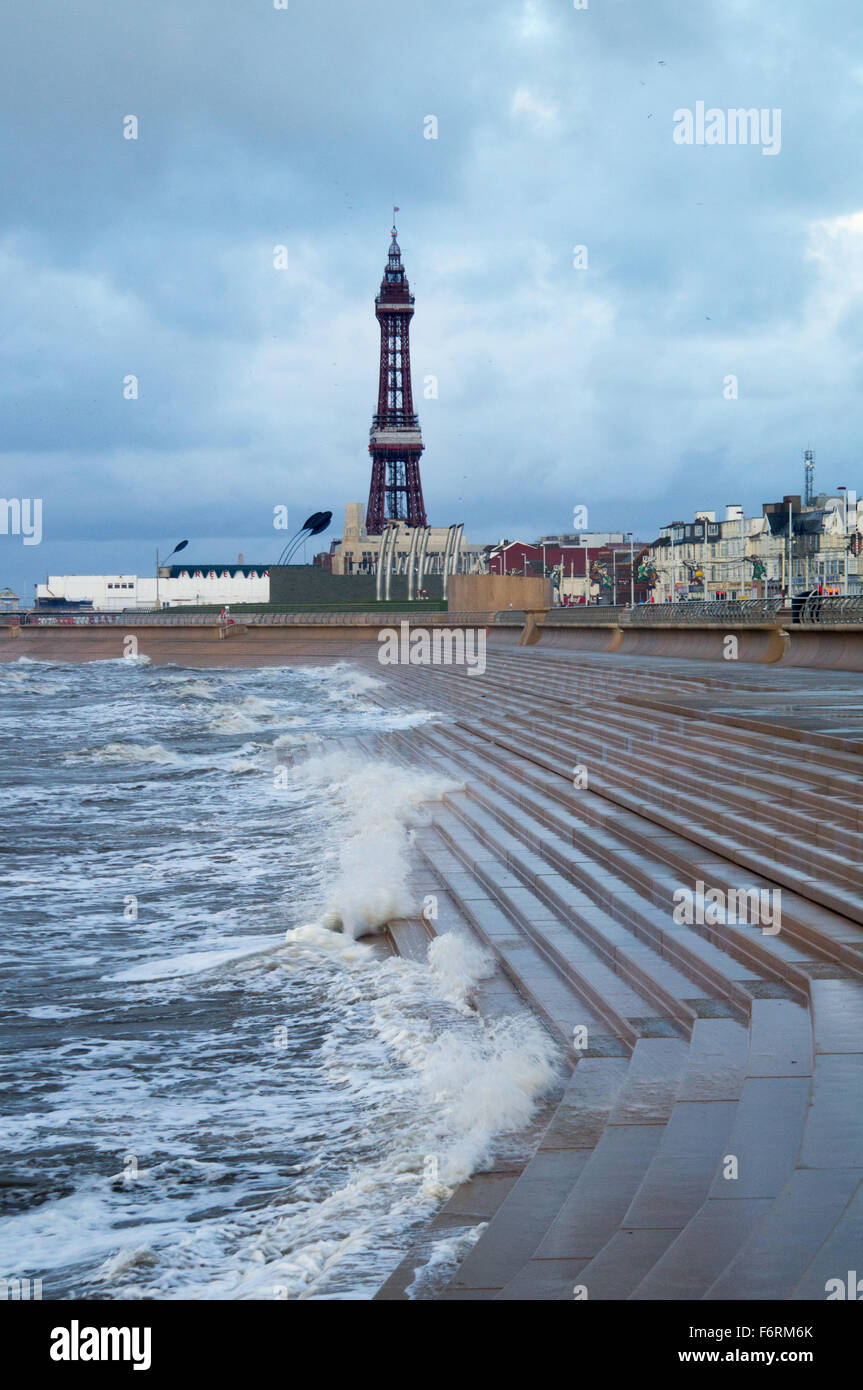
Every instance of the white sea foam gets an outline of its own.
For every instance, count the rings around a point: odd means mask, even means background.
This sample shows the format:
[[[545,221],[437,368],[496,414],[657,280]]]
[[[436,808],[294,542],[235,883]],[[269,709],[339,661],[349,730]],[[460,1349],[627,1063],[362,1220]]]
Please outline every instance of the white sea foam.
[[[282,938],[270,935],[238,941],[235,945],[213,950],[200,950],[160,960],[145,962],[104,978],[110,981],[144,982],[199,974],[205,971],[215,970],[248,957],[255,957],[270,953],[282,944]]]
[[[272,746],[275,759],[277,763],[291,756],[292,750],[302,746],[314,744],[322,744],[322,740],[319,734],[312,732],[296,732],[281,735],[275,740]]]
[[[46,679],[36,679],[39,673],[26,669],[4,669],[0,666],[0,678],[4,684],[12,687],[16,692],[41,696],[49,696],[67,691],[71,688],[69,683],[54,678]]]
[[[421,807],[424,802],[440,799],[446,792],[458,788],[457,781],[429,773],[415,773],[396,764],[357,758],[348,752],[338,751],[302,763],[293,771],[297,784],[326,803],[337,816],[338,867],[327,888],[323,925],[340,926],[345,934],[355,937],[378,930],[391,920],[412,915],[417,907],[409,885],[410,864],[406,828],[422,822]]]
[[[487,1228],[488,1222],[481,1222],[474,1226],[457,1231],[433,1243],[430,1253],[425,1263],[414,1270],[414,1278],[404,1291],[411,1300],[430,1297],[444,1286]]]
[[[443,997],[460,1007],[467,1005],[478,982],[494,973],[495,964],[493,956],[476,941],[450,931],[433,938],[427,954],[429,968],[436,986]]]
[[[112,1283],[132,1270],[151,1268],[158,1263],[158,1257],[150,1246],[144,1245],[125,1249],[107,1259],[96,1273],[95,1278],[101,1282]]]
[[[188,698],[215,699],[215,692],[212,685],[203,681],[190,680],[177,685],[175,694]]]
[[[295,722],[295,716],[285,713],[279,702],[252,695],[248,695],[240,701],[230,704],[216,704],[205,712],[213,717],[207,727],[216,732],[231,734],[255,731],[263,724],[276,722],[282,725]]]
[[[362,703],[375,681],[349,667],[326,669],[309,684],[298,672],[206,672],[216,698],[203,695],[196,674],[178,670],[167,687],[155,671],[132,678],[109,662],[61,668],[83,698],[57,752],[81,759],[58,784],[50,764],[46,784],[63,817],[82,813],[81,844],[61,858],[65,918],[56,912],[38,990],[20,996],[47,1039],[39,1072],[31,1056],[17,1068],[22,1094],[39,1081],[6,1138],[18,1155],[35,1155],[52,1193],[0,1224],[0,1264],[49,1272],[57,1296],[129,1298],[368,1298],[408,1246],[411,1235],[466,1174],[530,1143],[506,1127],[533,1124],[534,1107],[555,1078],[555,1050],[540,1027],[511,1020],[489,1026],[470,1005],[490,961],[470,940],[442,938],[432,944],[427,964],[391,957],[351,936],[419,906],[408,889],[409,829],[452,782],[341,750],[317,757],[311,739],[388,728],[425,717]],[[172,774],[171,764],[211,773],[206,792],[182,807],[160,797],[128,797],[126,783]],[[128,1022],[152,1001],[171,1001],[167,1027],[148,1031],[146,1057],[128,1046]],[[266,765],[305,743],[313,756],[294,771],[282,804],[272,795]],[[237,710],[262,730],[225,744],[206,723]],[[140,921],[120,931],[123,893],[140,894]],[[45,1136],[60,1136],[77,1157],[71,1176]],[[91,1007],[96,996],[109,1022],[122,1020],[121,1036],[104,1032]],[[140,1172],[131,1184],[118,1171],[128,1153],[140,1155]],[[290,1045],[278,1053],[272,1028],[284,1020]],[[308,910],[284,909],[307,892],[316,896]],[[35,857],[21,870],[44,887]],[[449,1268],[443,1252],[432,1261],[438,1278]],[[233,775],[255,765],[261,779]],[[56,1076],[46,1100],[37,1087]],[[109,816],[111,844],[98,832]],[[70,1005],[89,1006],[74,1023]],[[282,734],[287,714],[302,718]]]
[[[301,668],[300,673],[303,677],[324,683],[328,700],[333,703],[350,704],[360,701],[374,690],[383,688],[384,683],[366,671],[350,663],[342,661],[329,666]]]
[[[99,748],[89,749],[77,754],[70,754],[65,761],[72,762],[82,758],[98,762],[151,763],[176,766],[182,765],[185,760],[180,754],[173,750],[169,750],[159,743],[146,745],[122,742],[114,742]]]
[[[218,1298],[283,1297],[302,1300],[321,1297],[350,1270],[362,1270],[366,1251],[432,1213],[442,1200],[492,1156],[497,1138],[529,1124],[538,1103],[557,1082],[558,1050],[533,1018],[519,1016],[487,1023],[476,1015],[467,1017],[440,997],[440,978],[424,967],[394,957],[382,962],[368,949],[309,924],[289,934],[287,955],[299,950],[312,961],[340,963],[329,994],[340,1022],[322,1050],[333,1086],[363,1115],[376,1114],[374,1140],[364,1161],[353,1166],[344,1181],[314,1201],[295,1201],[239,1244],[233,1257],[208,1284],[185,1284],[175,1296]],[[352,1015],[367,1018],[391,1060],[392,1079],[384,1084],[380,1065],[357,1064],[342,1030]],[[476,1228],[433,1250],[429,1272],[416,1278],[413,1297],[455,1265],[482,1231]],[[375,1104],[375,1088],[383,1087],[379,1103]]]
[[[26,1015],[32,1018],[42,1020],[60,1020],[84,1015],[87,1011],[81,1008],[46,1005],[32,1007],[24,1011]]]

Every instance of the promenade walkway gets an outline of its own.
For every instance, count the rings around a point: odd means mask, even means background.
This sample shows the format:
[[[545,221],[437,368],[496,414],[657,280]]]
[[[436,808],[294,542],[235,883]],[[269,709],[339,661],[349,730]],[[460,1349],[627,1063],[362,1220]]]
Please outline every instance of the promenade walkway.
[[[712,665],[501,646],[490,650],[484,676],[456,667],[369,667],[388,681],[387,700],[441,712],[440,721],[366,741],[390,757],[464,777],[464,788],[435,806],[416,842],[447,928],[475,935],[491,949],[509,981],[544,1021],[567,1059],[568,1081],[539,1146],[521,1173],[501,1182],[478,1179],[456,1194],[440,1218],[489,1223],[441,1296],[445,1299],[825,1300],[827,1283],[863,1266],[863,684],[859,675],[730,663]],[[697,917],[703,894],[761,889],[781,912],[781,928]],[[410,1257],[377,1296],[402,1297],[412,1269]],[[672,914],[683,889],[696,906],[696,921],[677,923]]]

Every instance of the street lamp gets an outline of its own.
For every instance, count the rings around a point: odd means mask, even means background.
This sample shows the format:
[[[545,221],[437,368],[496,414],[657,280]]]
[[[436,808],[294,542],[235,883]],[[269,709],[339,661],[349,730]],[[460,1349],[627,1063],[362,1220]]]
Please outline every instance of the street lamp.
[[[839,485],[837,491],[842,494],[843,506],[843,544],[842,548],[843,562],[843,596],[847,596],[848,591],[847,580],[848,573],[847,550],[846,545],[848,529],[847,522],[847,489],[846,485]]]
[[[159,592],[159,572],[160,566],[159,551],[157,546],[156,551],[156,608],[158,611],[160,607]],[[178,543],[166,558],[166,563],[177,553],[187,547],[189,543],[187,538]]]
[[[630,542],[630,608],[634,610],[634,540],[633,533],[630,531],[628,535]]]
[[[300,544],[304,544],[309,537],[319,535],[329,527],[332,517],[332,511],[314,512],[306,521],[303,526],[291,539],[284,548],[277,562],[278,566],[290,564]]]

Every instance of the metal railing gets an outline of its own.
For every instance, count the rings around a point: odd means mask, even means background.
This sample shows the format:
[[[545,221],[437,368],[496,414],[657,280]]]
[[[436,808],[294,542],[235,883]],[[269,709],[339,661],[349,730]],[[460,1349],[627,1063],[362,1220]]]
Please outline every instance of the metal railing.
[[[391,607],[376,608],[374,604],[358,611],[263,612],[231,612],[228,624],[239,627],[258,626],[360,626],[389,627],[403,620],[415,625],[444,625],[449,621],[488,624],[488,615],[485,611],[447,615],[442,605],[433,603],[408,610]],[[61,614],[18,614],[0,615],[0,624],[38,628],[150,627],[221,627],[225,625],[219,613],[197,614],[137,610],[113,613]]]
[[[863,623],[863,595],[832,597],[814,595],[809,597],[798,607],[797,601],[791,601],[795,623],[828,625]]]
[[[776,623],[781,620],[784,602],[780,596],[771,598],[735,600],[693,600],[671,604],[646,604],[627,611],[622,621],[626,624],[652,623],[687,624],[692,622],[749,623]]]
[[[671,604],[644,604],[631,609],[608,605],[550,608],[544,620],[545,625],[588,626],[690,625],[699,623],[773,625],[854,625],[863,624],[863,595],[843,597],[817,596],[794,598],[789,608],[781,597],[739,600],[693,600]],[[192,613],[181,610],[136,610],[112,612],[60,613],[0,612],[0,626],[79,628],[145,626],[170,627],[218,627],[224,625],[220,613]],[[396,606],[379,608],[372,602],[367,609],[348,611],[243,612],[235,610],[230,615],[236,625],[253,626],[338,625],[391,625],[403,619],[415,623],[446,624],[448,617],[440,603],[401,610]],[[525,620],[524,611],[500,610],[492,620],[499,625],[521,625]],[[449,621],[489,622],[486,611],[477,614],[449,614]]]

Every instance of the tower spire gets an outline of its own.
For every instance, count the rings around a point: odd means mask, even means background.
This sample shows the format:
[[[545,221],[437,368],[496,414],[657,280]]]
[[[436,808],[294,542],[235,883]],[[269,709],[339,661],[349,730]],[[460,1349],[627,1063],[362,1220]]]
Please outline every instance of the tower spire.
[[[398,206],[393,206],[394,218],[387,263],[374,308],[381,332],[378,404],[370,434],[369,450],[372,456],[372,472],[365,527],[369,534],[381,534],[388,520],[400,521],[410,527],[425,527],[426,521],[418,461],[424,448],[418,418],[413,409],[409,336],[410,321],[414,313],[414,300],[402,261],[395,222]]]

